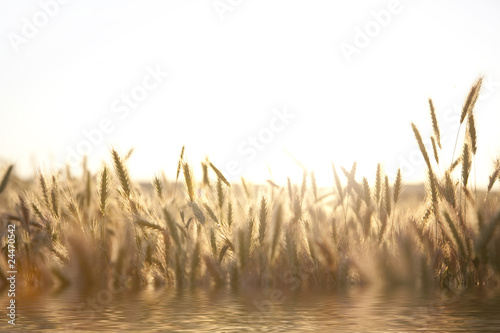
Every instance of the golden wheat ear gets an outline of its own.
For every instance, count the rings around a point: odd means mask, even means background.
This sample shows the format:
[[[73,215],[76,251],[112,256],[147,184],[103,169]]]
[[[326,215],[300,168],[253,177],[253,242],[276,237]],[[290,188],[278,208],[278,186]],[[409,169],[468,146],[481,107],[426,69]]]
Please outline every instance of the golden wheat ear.
[[[267,226],[268,206],[265,195],[264,197],[263,195],[261,198],[260,204],[259,215],[259,236],[258,236],[260,244],[262,247],[267,231]]]
[[[122,160],[117,151],[113,148],[111,151],[114,164],[115,170],[120,182],[122,193],[122,195],[127,199],[131,198],[130,197],[132,192],[130,184],[130,180],[127,169],[126,168]]]
[[[455,185],[451,177],[450,172],[446,172],[445,175],[445,183],[443,188],[442,189],[442,195],[449,204],[455,209],[457,208],[456,206],[456,202]]]
[[[435,139],[434,136],[431,136],[431,140],[433,151],[434,157],[437,164],[439,167],[439,157]]]
[[[496,167],[494,171],[490,174],[489,179],[487,190],[488,194],[492,189],[493,187],[495,182],[496,182],[500,175],[500,165]]]
[[[174,193],[172,201],[175,201],[176,194],[177,190],[177,186],[178,180],[180,173],[184,160],[184,155],[185,147],[183,144],[181,151],[178,162],[176,174],[176,179],[175,184]]]
[[[185,161],[182,165],[182,169],[184,174],[185,182],[188,195],[190,202],[194,202],[194,196],[195,192],[194,185],[194,179],[192,173],[192,171],[190,165],[186,162]]]
[[[394,191],[393,195],[394,199],[394,204],[395,206],[398,201],[399,197],[402,190],[402,186],[403,186],[402,182],[402,178],[401,169],[399,168],[397,172],[397,173],[394,185]]]
[[[411,126],[418,144],[419,148],[428,167],[431,168],[430,160],[426,149],[419,131],[415,124],[412,121]]]
[[[463,106],[460,120],[460,124],[462,124],[468,114],[472,112],[479,95],[480,90],[482,85],[483,77],[479,77],[474,83],[471,88],[465,102]]]
[[[372,208],[371,207],[371,192],[370,187],[368,181],[366,177],[363,177],[362,182],[362,190],[363,195],[362,197],[368,209]]]
[[[452,164],[454,158],[457,145],[461,127],[463,122],[468,115],[472,113],[476,102],[478,98],[480,89],[481,89],[483,77],[479,77],[472,86],[467,97],[465,102],[463,106],[456,138],[452,156]],[[475,132],[475,127],[474,130]]]
[[[466,142],[463,147],[462,160],[462,183],[464,188],[468,187],[467,186],[469,176],[471,168],[471,163],[470,150],[469,146]]]
[[[220,211],[222,211],[223,206],[225,198],[225,195],[222,183],[222,181],[219,177],[216,184],[218,206]]]
[[[49,192],[46,180],[43,174],[40,171],[39,177],[40,187],[42,191],[43,202],[46,208],[50,210],[51,208],[51,206],[48,192]]]
[[[2,179],[2,181],[0,184],[0,194],[4,191],[8,183],[11,173],[13,169],[13,165],[10,165],[6,171]]]
[[[375,203],[377,204],[379,203],[381,198],[382,178],[383,176],[381,163],[379,163],[378,162],[376,171],[375,188]]]
[[[206,162],[201,162],[202,172],[202,182],[204,186],[209,187],[210,187],[210,182],[208,174],[208,157]]]
[[[177,169],[176,174],[176,182],[177,182],[184,159],[183,160],[184,156],[185,146],[182,146],[181,152],[179,157]]]
[[[228,180],[224,177],[221,171],[216,168],[213,164],[214,163],[209,162],[209,164],[212,169],[216,174],[219,180],[220,180],[224,183],[229,187],[231,187],[231,185]]]
[[[385,179],[385,184],[384,188],[385,194],[384,193],[385,203],[385,209],[388,217],[389,216],[391,215],[391,200],[390,187],[388,177],[386,174]]]
[[[234,217],[232,201],[230,199],[227,205],[227,226],[230,228],[233,223]]]
[[[469,114],[467,126],[468,139],[470,143],[472,154],[475,155],[477,151],[477,135],[476,131],[475,120],[473,112],[470,112]]]
[[[163,186],[161,181],[158,175],[155,175],[152,181],[156,196],[157,196],[160,201],[164,200],[163,199]]]
[[[432,99],[430,97],[428,101],[429,102],[431,119],[432,123],[433,131],[436,142],[439,148],[442,149],[440,137],[440,132],[438,123],[435,110]]]
[[[99,179],[98,193],[99,197],[99,208],[103,216],[104,216],[106,212],[106,208],[109,194],[109,188],[110,178],[108,170],[106,166],[104,166]]]

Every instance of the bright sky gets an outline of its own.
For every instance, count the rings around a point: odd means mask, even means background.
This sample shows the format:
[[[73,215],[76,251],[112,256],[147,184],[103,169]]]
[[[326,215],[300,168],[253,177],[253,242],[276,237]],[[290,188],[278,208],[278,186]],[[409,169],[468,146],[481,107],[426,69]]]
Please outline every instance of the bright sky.
[[[409,124],[414,121],[426,139],[432,132],[427,98],[433,98],[440,123],[443,147],[442,162],[450,164],[462,104],[471,85],[479,75],[485,75],[482,94],[476,108],[479,147],[476,160],[478,183],[485,183],[493,160],[500,151],[500,19],[500,3],[496,1],[362,1],[222,0],[70,1],[66,0],[2,1],[0,13],[0,158],[5,163],[15,163],[19,175],[28,175],[38,168],[51,170],[67,162],[73,163],[82,152],[88,151],[90,167],[97,169],[103,160],[109,161],[109,147],[114,146],[124,154],[133,146],[135,151],[129,162],[132,176],[149,180],[158,170],[165,170],[168,178],[174,178],[179,150],[185,144],[187,157],[197,168],[206,155],[231,179],[239,179],[240,175],[255,181],[269,179],[268,164],[276,181],[283,184],[287,176],[300,178],[301,170],[284,149],[316,173],[322,184],[332,184],[331,162],[349,169],[353,161],[358,161],[358,177],[365,174],[373,181],[377,162],[383,162],[390,176],[402,165],[406,182],[424,180],[424,166]]]

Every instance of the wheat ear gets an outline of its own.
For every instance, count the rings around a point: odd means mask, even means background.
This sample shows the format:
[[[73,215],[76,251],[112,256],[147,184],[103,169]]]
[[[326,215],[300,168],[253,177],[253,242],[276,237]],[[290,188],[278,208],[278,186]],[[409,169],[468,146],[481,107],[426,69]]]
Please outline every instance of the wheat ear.
[[[438,123],[435,110],[432,99],[430,97],[429,100],[430,112],[432,124],[434,136],[436,139],[438,147],[441,149],[440,132]]]
[[[0,184],[0,193],[2,193],[5,189],[8,183],[11,173],[13,169],[13,165],[10,165],[4,175]]]

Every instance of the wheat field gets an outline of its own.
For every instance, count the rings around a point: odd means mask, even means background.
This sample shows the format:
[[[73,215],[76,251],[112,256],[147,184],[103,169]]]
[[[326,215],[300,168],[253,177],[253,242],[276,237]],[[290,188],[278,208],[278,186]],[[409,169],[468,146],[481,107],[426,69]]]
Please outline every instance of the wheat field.
[[[458,131],[453,163],[446,165],[441,150],[440,132],[432,100],[429,99],[432,151],[428,151],[416,125],[410,125],[427,167],[425,196],[412,201],[405,194],[404,176],[399,170],[395,180],[390,182],[381,162],[373,171],[374,179],[356,178],[356,163],[349,169],[332,165],[332,187],[323,189],[317,185],[314,173],[304,169],[302,183],[277,184],[271,181],[261,185],[247,183],[243,178],[238,184],[230,184],[216,166],[207,159],[201,163],[202,179],[196,179],[183,146],[175,176],[168,181],[163,174],[154,175],[149,186],[136,183],[130,178],[126,163],[131,154],[124,155],[112,148],[110,159],[96,175],[85,167],[82,176],[71,175],[68,170],[52,175],[39,173],[37,177],[28,181],[15,177],[12,166],[5,166],[0,191],[1,236],[3,257],[0,261],[0,284],[7,286],[7,223],[16,225],[18,281],[25,288],[72,287],[83,288],[101,288],[121,283],[129,289],[150,285],[183,288],[265,288],[279,286],[294,280],[294,288],[340,288],[356,285],[406,286],[425,289],[433,288],[448,289],[496,286],[500,276],[500,207],[494,185],[500,177],[500,160],[493,161],[487,190],[477,192],[470,178],[477,147],[477,139],[474,110],[482,82],[480,77],[473,85],[464,103],[459,123],[466,130]]]

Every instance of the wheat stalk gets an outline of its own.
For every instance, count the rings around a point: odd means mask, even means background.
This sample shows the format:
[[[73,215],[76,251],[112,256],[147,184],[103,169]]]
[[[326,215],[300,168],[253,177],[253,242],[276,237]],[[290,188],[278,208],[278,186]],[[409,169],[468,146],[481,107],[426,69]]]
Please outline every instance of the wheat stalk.
[[[498,178],[500,174],[500,167],[497,167],[492,173],[489,177],[489,180],[487,188],[487,192],[489,193],[493,187],[494,184]]]
[[[460,120],[459,128],[458,129],[454,147],[452,157],[452,162],[455,155],[456,148],[458,141],[460,130],[463,122],[466,116],[473,111],[476,102],[478,98],[480,89],[481,89],[483,77],[479,77],[476,81],[472,86],[467,97],[462,109]]]
[[[469,112],[468,123],[468,137],[470,142],[472,154],[475,155],[477,151],[477,136],[474,118],[473,112]]]
[[[122,191],[122,195],[127,199],[130,199],[131,195],[131,190],[130,181],[129,177],[128,172],[119,155],[115,149],[112,149],[111,154],[112,152],[112,157],[114,162],[115,170],[119,179]]]
[[[185,181],[187,192],[189,199],[190,202],[194,202],[194,180],[192,174],[191,168],[187,162],[184,162],[182,165],[183,174],[184,174]]]
[[[445,212],[444,210],[443,214],[446,220],[454,238],[457,245],[459,249],[459,252],[462,258],[466,258],[466,253],[464,244],[457,230],[453,221],[446,210]]]
[[[202,176],[203,181],[202,182],[204,186],[209,187],[210,187],[210,182],[208,174],[208,164],[204,162],[201,162],[202,170],[203,178]]]
[[[55,177],[51,178],[53,179],[51,191],[51,205],[52,213],[55,218],[59,218],[59,188],[56,181]]]
[[[428,100],[430,108],[430,112],[432,123],[433,131],[435,139],[436,137],[437,144],[441,150],[442,146],[441,148],[440,132],[436,115],[433,103],[431,98],[428,99]]]
[[[300,200],[302,201],[304,198],[307,188],[307,174],[308,174],[306,169],[303,170],[303,175],[301,187],[301,191]]]
[[[202,224],[204,224],[206,220],[206,219],[203,213],[199,207],[196,202],[192,201],[193,202],[189,202],[188,204],[192,211],[196,219]]]
[[[277,249],[281,233],[282,221],[282,207],[279,203],[278,205],[275,212],[273,221],[274,223],[274,231],[272,239],[271,248],[271,252],[270,257],[271,261],[274,261],[276,254]]]
[[[438,197],[438,191],[437,180],[432,170],[432,168],[428,168],[428,172],[429,186],[431,194],[433,211],[436,223],[435,226],[436,243],[437,245],[438,235],[438,204],[439,206]]]
[[[366,177],[364,177],[362,181],[363,194],[363,198],[365,202],[368,209],[372,208],[371,207],[371,198],[370,187],[368,181]]]
[[[40,173],[39,178],[41,188],[42,192],[43,199],[45,206],[49,209],[51,209],[50,198],[49,200],[48,189],[47,184],[43,174]]]
[[[220,272],[219,271],[219,267],[217,267],[217,263],[210,257],[206,255],[203,256],[203,257],[207,271],[214,280],[216,286],[220,286],[224,284],[224,281],[222,276]]]
[[[421,136],[416,126],[412,121],[411,126],[418,144],[419,148],[428,167],[429,168],[431,168],[430,160],[426,149]]]
[[[169,212],[165,207],[163,210],[164,217],[167,224],[168,229],[170,233],[170,235],[174,241],[177,247],[177,250],[180,251],[181,247],[181,243],[179,234],[177,228],[177,224]]]
[[[439,158],[437,149],[436,144],[434,137],[433,135],[431,138],[431,140],[433,151],[434,157],[436,161],[436,162],[439,166]]]
[[[185,147],[183,144],[181,151],[178,162],[177,166],[176,177],[174,192],[173,201],[175,201],[176,196],[178,179],[180,174],[181,169],[184,161],[184,155]]]
[[[226,184],[226,186],[231,187],[231,184],[229,182],[217,168],[210,162],[209,161],[210,166],[212,169],[216,174],[219,180],[220,180]]]
[[[315,201],[316,202],[318,198],[318,190],[315,175],[314,171],[311,171],[311,184]]]
[[[234,219],[234,215],[232,202],[233,201],[229,200],[227,206],[227,226],[230,228],[233,223]]]
[[[213,211],[207,203],[204,203],[203,205],[206,211],[212,220],[219,225],[219,221],[217,217]]]
[[[467,186],[469,175],[471,169],[471,165],[470,152],[469,146],[466,142],[463,147],[462,160],[462,184],[465,189]]]
[[[288,195],[290,202],[293,202],[293,191],[290,177],[287,177],[287,189]]]
[[[479,77],[476,81],[472,86],[470,90],[466,100],[463,106],[460,120],[460,124],[462,124],[465,119],[466,116],[473,111],[476,102],[478,98],[480,89],[481,89],[483,77]]]
[[[184,156],[185,146],[182,146],[182,147],[178,162],[176,174],[176,183],[180,174],[181,168],[181,167],[183,164],[184,160]]]
[[[380,162],[379,164],[378,162],[376,171],[375,190],[375,197],[377,205],[379,203],[381,198],[382,178],[382,170]]]
[[[21,219],[24,229],[30,234],[29,226],[30,222],[30,211],[23,196],[19,194],[18,199],[19,197],[19,204],[21,212],[22,219]]]
[[[385,184],[384,188],[385,192],[384,196],[385,202],[385,209],[388,217],[389,216],[391,215],[391,199],[389,183],[388,177],[386,174],[385,179]]]
[[[394,200],[394,206],[397,203],[402,189],[402,178],[401,169],[399,168],[397,172],[397,173],[394,185],[394,194],[393,192]]]
[[[4,175],[0,184],[0,194],[4,191],[8,183],[11,173],[13,169],[13,165],[10,165],[7,169]]]
[[[495,229],[500,225],[500,211],[494,216],[486,226],[482,228],[479,234],[475,243],[475,252],[482,256],[484,260],[486,254],[486,250],[488,245],[492,239],[495,233]]]
[[[219,178],[218,177],[216,185],[218,202],[218,207],[221,212],[224,204],[224,191],[221,179]]]
[[[100,176],[98,189],[99,199],[99,207],[102,214],[104,216],[106,212],[106,206],[108,201],[108,197],[109,193],[108,194],[109,184],[110,180],[108,170],[106,166],[104,166]]]
[[[144,219],[139,217],[136,217],[133,222],[140,226],[149,228],[161,231],[165,231],[165,228],[157,224]]]
[[[266,198],[262,195],[260,203],[259,218],[259,241],[261,246],[262,246],[265,238],[267,226],[267,219],[268,211]]]
[[[456,201],[455,186],[449,172],[445,172],[445,183],[444,188],[443,195],[446,201],[454,208],[456,208]]]
[[[195,283],[197,274],[199,268],[200,260],[200,243],[196,242],[191,258],[190,280],[191,282],[192,287]]]

